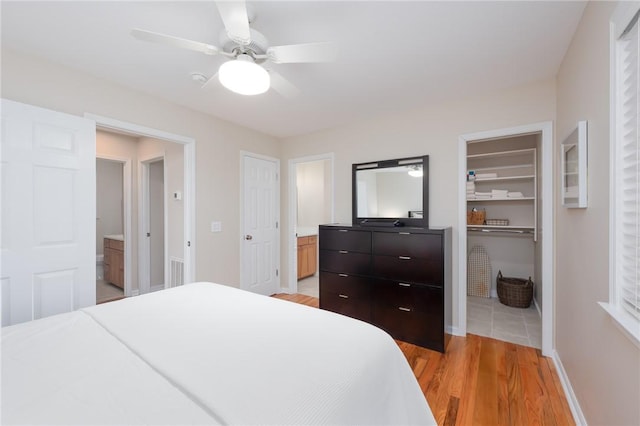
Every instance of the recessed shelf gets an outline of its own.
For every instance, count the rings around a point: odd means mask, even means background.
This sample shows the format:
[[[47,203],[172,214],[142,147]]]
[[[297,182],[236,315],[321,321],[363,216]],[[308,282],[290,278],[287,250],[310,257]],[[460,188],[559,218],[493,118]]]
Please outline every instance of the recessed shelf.
[[[520,176],[508,176],[504,177],[488,178],[476,178],[473,182],[477,183],[492,182],[508,181],[517,180],[530,180],[535,178],[535,176],[533,175],[524,175]]]
[[[535,197],[519,197],[517,198],[483,198],[467,199],[467,202],[487,202],[506,201],[511,202],[524,201],[528,201],[535,200]]]

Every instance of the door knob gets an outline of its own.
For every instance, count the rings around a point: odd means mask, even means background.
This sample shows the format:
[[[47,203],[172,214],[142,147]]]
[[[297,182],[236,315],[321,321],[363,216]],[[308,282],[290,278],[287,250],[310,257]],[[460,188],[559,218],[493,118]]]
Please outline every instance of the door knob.
[[[252,235],[246,235],[245,238],[247,240],[252,240],[253,236],[252,238]]]

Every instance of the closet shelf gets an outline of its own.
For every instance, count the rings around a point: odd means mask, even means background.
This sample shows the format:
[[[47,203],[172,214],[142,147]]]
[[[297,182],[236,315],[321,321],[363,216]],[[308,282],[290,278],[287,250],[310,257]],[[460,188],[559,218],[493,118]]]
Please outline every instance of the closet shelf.
[[[478,154],[473,154],[467,155],[467,159],[495,158],[498,157],[513,157],[517,156],[528,155],[536,150],[532,148],[527,148],[527,149],[500,151]]]
[[[518,198],[479,198],[467,199],[467,202],[487,202],[504,201],[511,202],[524,201],[528,201],[535,200],[535,197],[520,197]]]
[[[519,180],[531,180],[535,178],[535,176],[533,175],[522,175],[520,176],[510,176],[491,178],[476,178],[473,182],[477,183],[492,182],[508,181]]]
[[[467,231],[471,232],[475,232],[503,234],[530,235],[535,235],[535,228],[532,226],[499,226],[477,225],[467,225]]]

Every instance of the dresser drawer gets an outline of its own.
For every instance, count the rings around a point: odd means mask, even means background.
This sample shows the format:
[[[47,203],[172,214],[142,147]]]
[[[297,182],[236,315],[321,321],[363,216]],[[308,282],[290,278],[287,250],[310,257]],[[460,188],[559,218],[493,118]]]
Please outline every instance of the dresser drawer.
[[[371,322],[390,334],[396,339],[444,352],[444,320],[442,311],[422,312],[406,311],[377,304],[373,304],[371,315]]]
[[[358,231],[343,229],[321,229],[319,233],[319,248],[322,250],[341,250],[358,252],[363,253],[371,253],[371,232],[365,231]]]
[[[319,256],[320,262],[320,267],[322,271],[326,271],[339,273],[365,275],[370,273],[371,256],[369,254],[345,251],[320,250]]]
[[[382,278],[415,283],[420,283],[438,286],[443,286],[443,263],[430,259],[417,258],[408,256],[377,256],[373,256],[372,264],[373,274]]]
[[[406,311],[427,313],[436,311],[441,313],[443,302],[443,292],[442,288],[428,286],[395,281],[379,280],[373,288],[372,296],[375,303],[388,308]]]
[[[440,235],[412,233],[400,231],[401,232],[374,232],[372,238],[372,252],[376,255],[403,256],[416,257],[428,259],[432,259],[437,262],[442,262],[442,239]]]
[[[367,297],[361,299],[342,294],[337,294],[321,290],[320,291],[320,309],[328,310],[367,322],[371,322],[371,300]]]
[[[348,296],[351,298],[369,298],[371,293],[371,279],[345,274],[341,274],[330,272],[321,272],[319,282],[321,292],[322,291],[335,294],[340,294]]]

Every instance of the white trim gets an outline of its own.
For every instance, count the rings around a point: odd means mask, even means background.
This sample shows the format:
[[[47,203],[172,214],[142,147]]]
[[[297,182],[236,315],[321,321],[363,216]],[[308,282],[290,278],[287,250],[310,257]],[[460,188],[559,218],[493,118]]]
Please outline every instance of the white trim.
[[[196,241],[195,237],[196,221],[196,140],[192,138],[163,131],[90,113],[85,113],[83,117],[95,120],[97,129],[109,130],[136,136],[144,136],[176,143],[183,145],[184,163],[184,242],[184,283],[189,283],[195,281],[196,271]]]
[[[122,163],[123,165],[123,200],[124,232],[124,289],[123,289],[125,297],[132,296],[132,246],[131,242],[132,234],[132,200],[131,181],[132,169],[131,165],[132,159],[128,158],[96,153],[96,158]]]
[[[611,317],[614,323],[633,344],[640,349],[640,326],[635,318],[632,318],[629,314],[618,309],[615,305],[609,303],[599,302],[598,303]]]
[[[289,263],[288,273],[289,282],[288,286],[280,289],[288,294],[294,294],[298,292],[297,283],[297,247],[296,228],[297,206],[297,190],[296,165],[303,163],[327,160],[330,162],[331,195],[330,218],[330,223],[334,222],[335,212],[335,193],[334,152],[295,158],[288,160],[288,185],[289,189],[288,193],[289,197],[287,240],[287,246],[291,249],[288,251]]]
[[[611,31],[612,40],[617,40],[623,33],[627,26],[640,8],[640,1],[636,1],[624,0],[626,1],[619,2],[611,16],[610,20],[612,33]],[[610,50],[610,52],[615,52],[615,50]],[[615,74],[609,74],[612,76]]]
[[[85,113],[84,117],[96,121],[96,125],[102,129],[112,130],[118,132],[140,137],[140,136],[154,138],[187,145],[196,141],[192,138],[183,136],[167,132],[157,129],[147,127],[102,116],[90,113]]]
[[[275,214],[278,225],[278,232],[276,232],[276,248],[273,262],[276,269],[280,270],[281,225],[280,212],[280,190],[281,182],[280,178],[281,174],[280,164],[280,160],[277,158],[241,150],[240,153],[240,205],[240,228],[239,232],[240,244],[240,288],[246,290],[244,271],[244,249],[245,245],[242,243],[244,236],[244,158],[249,157],[259,159],[275,163],[277,180],[275,187]],[[274,289],[277,293],[281,288],[281,272],[276,277]]]
[[[570,409],[575,423],[579,426],[587,426],[587,422],[585,418],[577,398],[572,387],[568,376],[560,359],[558,352],[554,349],[552,352],[551,357],[553,361],[566,397]]]
[[[541,153],[542,169],[544,176],[541,196],[544,201],[542,204],[541,225],[536,227],[542,234],[542,273],[542,354],[548,356],[552,355],[554,336],[553,322],[554,290],[554,234],[553,211],[555,203],[553,188],[554,175],[553,156],[553,144],[552,121],[538,123],[502,129],[466,134],[459,136],[458,181],[458,249],[458,322],[457,327],[462,336],[466,335],[467,311],[466,295],[467,257],[466,180],[467,165],[466,167],[467,142],[508,137],[529,134],[541,134]]]

